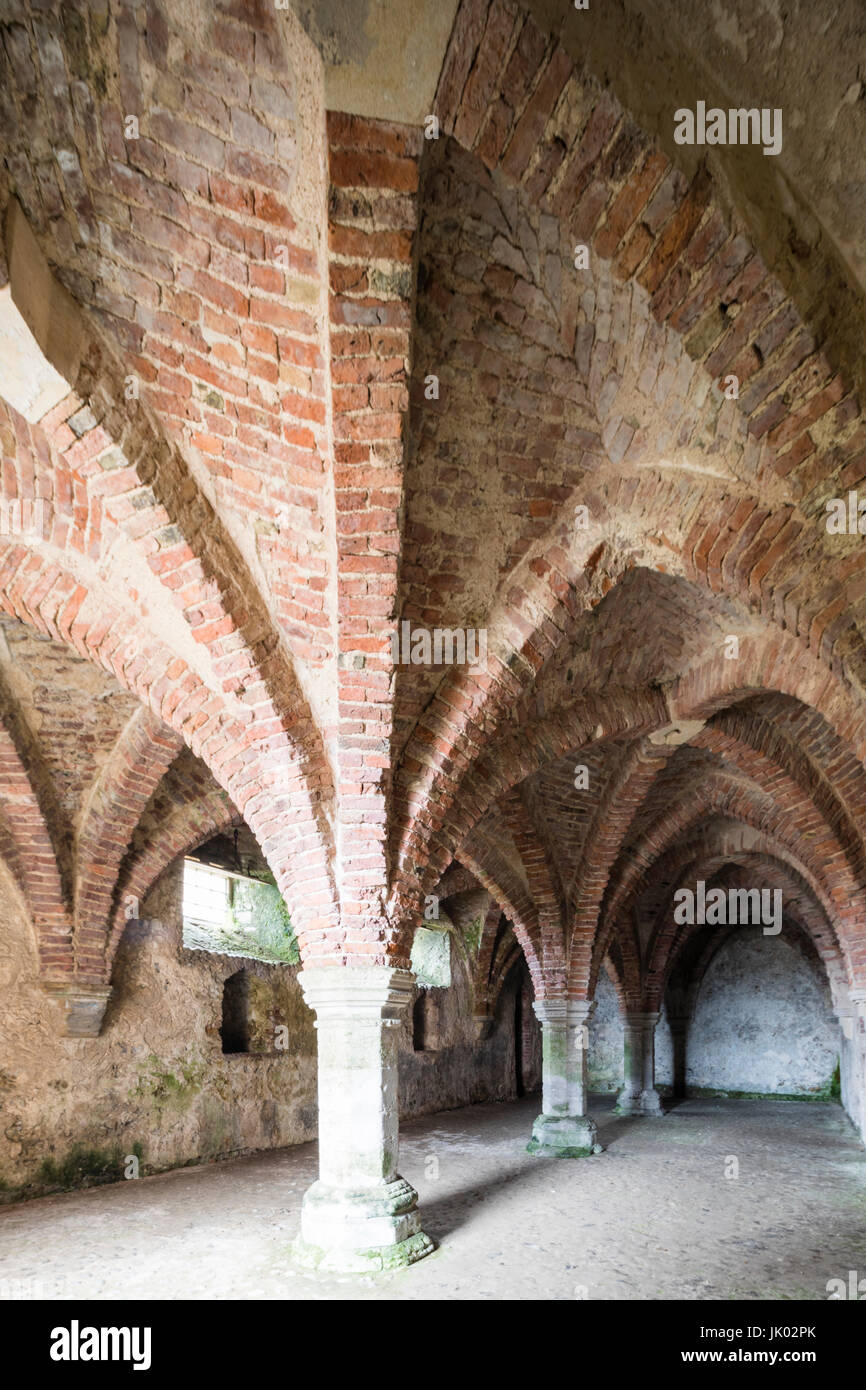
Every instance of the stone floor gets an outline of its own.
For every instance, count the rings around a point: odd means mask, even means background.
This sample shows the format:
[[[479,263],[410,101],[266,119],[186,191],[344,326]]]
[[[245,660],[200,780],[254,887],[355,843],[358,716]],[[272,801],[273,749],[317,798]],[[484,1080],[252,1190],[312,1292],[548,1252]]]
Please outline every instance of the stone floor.
[[[403,1124],[400,1171],[420,1190],[425,1228],[440,1248],[412,1269],[358,1280],[326,1278],[294,1270],[288,1257],[303,1191],[315,1178],[315,1144],[26,1203],[0,1211],[0,1294],[8,1298],[459,1299],[827,1299],[827,1279],[866,1273],[866,1152],[839,1106],[778,1101],[692,1100],[677,1105],[661,1120],[617,1118],[607,1097],[592,1105],[606,1151],[592,1158],[566,1161],[532,1158],[524,1151],[538,1097],[512,1104],[475,1106]],[[736,1158],[740,1175],[725,1177]]]

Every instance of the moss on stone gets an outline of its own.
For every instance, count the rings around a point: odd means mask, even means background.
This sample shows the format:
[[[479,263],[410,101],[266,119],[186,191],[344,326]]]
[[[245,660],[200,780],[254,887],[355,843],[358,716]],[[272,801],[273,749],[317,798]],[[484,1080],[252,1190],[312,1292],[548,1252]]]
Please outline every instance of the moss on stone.
[[[837,1058],[834,1070],[828,1083],[828,1095],[830,1099],[837,1101],[841,1103],[841,1078],[840,1059]]]
[[[130,1099],[150,1099],[158,1106],[174,1104],[187,1105],[201,1089],[206,1071],[205,1065],[199,1057],[192,1056],[178,1067],[179,1076],[168,1069],[157,1055],[149,1054],[146,1070],[142,1072],[136,1085],[129,1093]]]
[[[579,1158],[591,1156],[595,1151],[595,1146],[575,1147],[567,1147],[561,1148],[545,1144],[532,1138],[527,1145],[526,1151],[531,1154],[537,1156],[556,1158]]]
[[[478,957],[483,931],[483,917],[479,916],[463,928],[462,938],[471,957]]]
[[[689,1086],[689,1097],[705,1098],[772,1100],[804,1102],[827,1102],[838,1098],[831,1093],[832,1079],[820,1091],[804,1093],[792,1093],[745,1091]]]
[[[222,927],[205,927],[201,924],[184,923],[184,947],[276,964],[299,964],[300,958],[297,940],[287,907],[275,882],[260,878],[233,880],[232,903]]]
[[[442,928],[418,927],[415,932],[411,950],[411,965],[420,986],[445,988],[451,985],[450,933]]]
[[[63,1191],[115,1182],[124,1179],[127,1160],[131,1155],[143,1163],[143,1150],[140,1141],[135,1141],[125,1149],[117,1143],[108,1150],[76,1143],[61,1157],[48,1157],[43,1160],[35,1175],[27,1181],[14,1185],[0,1179],[0,1202],[10,1203]]]

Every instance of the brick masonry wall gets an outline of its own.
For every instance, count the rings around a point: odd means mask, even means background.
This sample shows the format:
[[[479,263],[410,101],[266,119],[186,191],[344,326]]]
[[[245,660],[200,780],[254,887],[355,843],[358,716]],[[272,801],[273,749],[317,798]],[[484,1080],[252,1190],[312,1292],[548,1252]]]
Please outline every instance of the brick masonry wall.
[[[137,8],[30,6],[4,30],[0,99],[4,197],[14,195],[81,326],[81,361],[68,395],[36,426],[2,407],[2,502],[44,501],[47,522],[38,538],[0,534],[0,608],[100,668],[144,707],[93,761],[87,817],[68,832],[57,737],[29,735],[4,697],[0,792],[8,813],[0,835],[37,923],[44,975],[105,979],[122,930],[121,896],[144,894],[171,857],[240,816],[256,834],[291,908],[305,961],[406,964],[423,901],[457,857],[508,915],[539,995],[586,997],[609,951],[629,1006],[660,995],[683,938],[671,931],[653,879],[716,863],[725,845],[751,870],[783,882],[835,985],[866,982],[863,685],[864,562],[857,537],[826,534],[823,503],[863,481],[866,433],[854,389],[717,196],[704,167],[686,179],[611,95],[511,0],[462,0],[435,97],[439,140],[415,128],[325,111],[322,74],[293,16],[230,0],[177,13],[153,0]],[[479,670],[394,667],[389,640],[396,621],[489,630],[488,657]],[[494,996],[508,968],[493,915],[481,983]],[[683,719],[696,724],[683,748],[657,735]],[[574,787],[575,762],[590,769],[589,789]],[[575,245],[586,245],[590,268],[575,267]],[[740,644],[734,662],[721,649],[732,633]]]

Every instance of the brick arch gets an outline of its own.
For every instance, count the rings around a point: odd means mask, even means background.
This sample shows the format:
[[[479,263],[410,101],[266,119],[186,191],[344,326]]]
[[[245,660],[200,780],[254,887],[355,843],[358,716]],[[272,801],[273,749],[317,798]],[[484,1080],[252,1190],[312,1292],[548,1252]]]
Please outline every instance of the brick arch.
[[[512,789],[500,802],[502,813],[523,866],[538,922],[544,979],[544,998],[564,997],[566,974],[561,896],[555,878],[555,870],[535,823],[518,789]]]
[[[32,761],[5,719],[0,724],[0,808],[3,812],[6,846],[13,851],[10,867],[17,870],[14,876],[26,903],[37,941],[40,970],[47,977],[62,976],[74,970],[73,914],[69,883],[65,883],[61,873],[58,847],[39,794],[46,794],[47,783],[40,789],[31,779]]]
[[[815,702],[839,735],[866,758],[866,728],[857,703],[841,681],[811,657],[792,636],[780,631],[767,638],[741,636],[739,660],[729,661],[721,654],[682,676],[667,693],[654,688],[642,692],[616,690],[563,707],[512,735],[504,722],[490,752],[478,752],[476,762],[466,761],[461,784],[455,779],[453,766],[443,750],[439,763],[455,810],[441,825],[413,799],[412,824],[417,843],[430,836],[419,857],[430,856],[422,881],[428,883],[493,800],[549,760],[587,742],[589,730],[601,723],[605,729],[651,732],[679,718],[705,718],[735,700],[766,691],[780,691],[805,704]],[[407,867],[403,888],[412,880]],[[467,737],[473,732],[468,722]]]
[[[456,667],[447,675],[407,744],[395,785],[394,852],[396,871],[391,901],[398,902],[432,849],[437,867],[449,851],[430,844],[429,826],[449,825],[465,779],[505,723],[507,713],[532,684],[563,638],[567,616],[580,594],[591,589],[561,544],[556,544],[557,566],[554,576],[546,562],[538,565],[546,580],[535,583],[528,564],[526,574],[514,576],[500,615],[491,626],[491,654],[483,674]],[[717,698],[734,684],[745,693],[777,688],[821,709],[841,734],[863,720],[842,675],[832,670],[826,655],[813,657],[802,640],[771,625],[767,637],[741,637],[739,661],[727,662],[721,653],[702,674],[709,681],[715,680]],[[671,691],[675,713],[692,717],[710,702],[697,673],[682,678]],[[633,551],[609,559],[597,570],[608,587],[638,559]],[[497,649],[496,632],[506,632],[509,623],[514,634],[512,645]],[[643,516],[648,534],[663,524],[663,517]],[[591,592],[588,607],[602,598],[602,589]],[[546,590],[547,604],[539,597]],[[465,815],[461,804],[456,816]]]
[[[317,151],[307,149],[297,109],[299,81],[314,130],[324,119],[322,90],[313,70],[302,75],[298,64],[320,62],[297,19],[260,0],[245,6],[223,0],[215,6],[193,0],[181,14],[163,0],[150,0],[146,10],[125,9],[89,38],[91,73],[109,73],[107,91],[83,80],[69,28],[55,10],[22,11],[8,95],[10,159],[17,193],[64,282],[83,301],[100,292],[88,308],[126,367],[140,378],[141,399],[195,458],[199,472],[208,476],[222,514],[268,516],[262,533],[247,532],[247,557],[262,574],[283,633],[311,665],[322,665],[333,647],[330,623],[322,620],[329,559],[326,548],[308,542],[323,532],[326,384],[320,297],[325,256],[309,203],[323,193]],[[70,158],[55,169],[54,207],[46,209],[33,151],[36,146],[67,149]],[[140,139],[124,138],[127,112],[140,119]]]
[[[622,766],[616,770],[605,788],[584,845],[580,875],[575,896],[575,908],[569,924],[569,979],[583,975],[590,969],[601,907],[610,874],[618,857],[633,816],[658,773],[668,760],[664,751],[654,749],[646,739],[637,739],[628,749]]]
[[[243,818],[226,806],[222,798],[214,794],[179,807],[174,816],[165,821],[144,852],[124,866],[121,877],[120,892],[112,914],[110,940],[107,955],[108,974],[110,974],[126,924],[123,903],[124,897],[131,896],[142,902],[156,882],[179,856],[188,854],[213,836],[219,834],[240,823]]]
[[[478,952],[473,973],[474,1005],[476,1015],[487,1016],[491,1014],[490,985],[491,973],[503,911],[500,904],[488,894],[489,902],[483,920]]]
[[[53,454],[84,484],[90,511],[97,510],[104,529],[115,529],[132,540],[190,628],[194,640],[207,651],[223,690],[272,702],[274,716],[282,716],[315,744],[313,725],[271,619],[247,564],[178,450],[163,437],[142,409],[130,416],[125,403],[123,370],[97,330],[81,319],[82,363],[68,395],[41,418],[30,436],[44,435]],[[76,545],[75,532],[91,531],[91,517],[76,516],[68,544]],[[66,364],[46,358],[55,369]]]
[[[721,652],[683,673],[674,684],[670,694],[672,715],[686,719],[707,719],[720,710],[751,696],[767,693],[784,696],[819,712],[841,743],[847,746],[859,762],[866,762],[866,711],[863,704],[844,680],[832,672],[812,654],[804,650],[800,641],[790,633],[774,631],[770,640],[758,635],[740,638],[738,659],[729,661]]]
[[[125,445],[131,454],[133,442],[138,446],[130,461],[113,440],[123,437],[116,401],[122,398],[122,385],[112,364],[97,354],[93,373],[100,372],[86,403],[105,420],[75,438],[66,421],[78,416],[82,402],[73,394],[56,407],[46,428],[50,444],[86,479],[95,480],[98,494],[103,483],[100,473],[110,458],[110,498],[102,502],[105,518],[132,538],[185,620],[195,641],[207,651],[219,689],[255,712],[256,720],[275,742],[281,738],[288,761],[296,764],[309,791],[308,810],[323,840],[331,838],[321,803],[334,793],[320,734],[246,566],[199,491],[188,501],[183,500],[194,485],[177,449],[173,451],[148,434]],[[151,462],[154,455],[160,460],[156,473]],[[332,877],[326,861],[323,876]]]
[[[521,959],[525,960],[525,954],[516,936],[512,936],[510,942],[506,939],[503,950],[498,954],[491,977],[489,989],[489,1005],[491,1013],[495,1013],[500,997],[512,970]]]
[[[648,700],[654,699],[653,718],[646,718],[645,728],[658,728],[679,718],[709,717],[734,701],[768,691],[780,691],[804,708],[806,700],[818,701],[831,724],[839,744],[837,756],[850,784],[856,758],[845,754],[843,740],[853,740],[854,750],[866,752],[862,716],[852,695],[837,678],[802,650],[796,640],[781,632],[769,642],[746,636],[741,639],[739,660],[730,662],[721,655],[684,674],[674,685],[667,700],[660,692],[645,692]],[[545,759],[553,758],[568,745],[563,730],[574,731],[578,707],[564,714],[560,710],[495,746],[495,773],[489,755],[481,756],[461,789],[460,808],[463,815],[478,816],[509,785],[532,772]],[[578,900],[570,947],[574,969],[581,952],[591,954],[601,896],[619,849],[615,823],[621,823],[625,811],[612,796],[606,802],[606,813],[600,805],[597,823],[603,840],[601,862],[587,841],[583,856],[588,869]],[[643,741],[635,748],[634,782],[621,786],[634,810],[668,755]],[[586,732],[596,716],[608,726],[617,701],[586,702],[581,711]],[[621,722],[639,728],[641,716],[649,713],[649,705],[641,710],[639,692],[630,694],[631,714]],[[828,731],[813,737],[817,757]],[[441,856],[450,853],[450,842],[446,840]],[[854,848],[849,835],[848,852]]]
[[[824,882],[797,855],[789,843],[776,832],[765,829],[759,830],[748,821],[741,819],[725,831],[715,827],[704,833],[696,826],[696,832],[687,842],[671,846],[672,864],[676,862],[677,849],[681,852],[683,866],[679,875],[693,872],[706,855],[725,854],[733,862],[745,862],[750,854],[756,861],[760,856],[775,866],[773,872],[786,873],[799,885],[798,892],[807,893],[817,906],[821,916],[821,930],[828,939],[827,958],[840,959],[839,940],[832,914],[833,905]]]
[[[701,836],[700,827],[709,814],[721,815],[764,836],[774,858],[786,863],[808,886],[811,895],[819,902],[828,922],[832,922],[836,894],[826,882],[821,867],[810,864],[809,843],[790,830],[784,813],[766,800],[755,806],[749,784],[718,775],[704,781],[690,796],[681,799],[646,832],[638,846],[632,848],[619,879],[608,892],[594,946],[592,966],[586,983],[576,979],[571,989],[593,989],[598,969],[619,922],[644,893],[650,875],[659,876],[661,863],[676,878],[682,876],[683,866],[694,864],[712,846],[712,827]],[[858,944],[856,925],[838,933],[834,922],[833,934],[845,959],[847,971],[852,980],[855,976]],[[727,854],[742,854],[744,846],[735,839],[727,844]],[[692,842],[686,838],[693,829],[696,833]]]
[[[543,947],[536,909],[529,894],[510,864],[490,846],[473,846],[463,845],[459,859],[489,893],[512,923],[514,932],[526,959],[537,997],[542,997],[543,983]]]
[[[454,808],[442,826],[412,798],[412,812],[417,844],[429,835],[429,843],[418,853],[421,861],[426,853],[431,863],[422,880],[427,883],[436,866],[447,861],[462,834],[467,834],[489,803],[548,761],[587,742],[589,729],[600,723],[606,730],[613,724],[623,732],[651,732],[679,719],[706,718],[734,702],[764,692],[776,692],[816,708],[856,758],[866,761],[866,714],[844,682],[804,649],[792,634],[776,631],[766,637],[741,635],[738,660],[728,660],[720,653],[680,676],[668,690],[648,689],[642,692],[617,689],[560,708],[511,735],[504,721],[494,743],[463,769],[464,781],[457,783],[444,747],[440,759]],[[411,880],[408,865],[403,877],[407,885]]]
[[[846,986],[846,973],[841,950],[826,903],[805,874],[799,872],[774,836],[758,835],[747,852],[738,852],[725,845],[725,832],[710,836],[699,847],[693,844],[689,852],[693,857],[683,865],[678,877],[680,882],[695,875],[716,886],[732,881],[730,886],[740,886],[747,868],[760,875],[762,885],[781,889],[785,895],[783,902],[784,913],[793,915],[807,935],[826,972],[834,996]],[[644,984],[647,1007],[658,1008],[678,953],[690,935],[692,927],[673,924],[670,911],[662,903],[654,920]]]
[[[835,735],[820,713],[792,700],[771,702],[778,712],[754,713],[748,702],[721,712],[690,741],[693,747],[705,748],[734,763],[756,781],[772,767],[782,770],[808,797],[819,817],[831,828],[860,884],[866,882],[866,854],[858,823],[866,807],[866,777],[862,765]],[[740,752],[731,759],[726,751],[735,746]]]
[[[788,300],[743,238],[727,230],[702,171],[689,187],[671,164],[642,137],[610,94],[591,88],[596,102],[573,103],[588,116],[583,133],[556,126],[558,104],[572,77],[573,64],[556,41],[548,43],[520,11],[505,13],[485,0],[462,0],[442,72],[435,107],[445,130],[540,207],[566,218],[569,238],[585,239],[601,261],[612,261],[615,280],[638,283],[650,298],[651,317],[663,330],[690,336],[689,356],[709,385],[735,370],[742,386],[737,411],[727,412],[748,473],[774,500],[768,509],[747,495],[699,512],[674,553],[683,573],[713,591],[736,593],[771,621],[786,620],[827,666],[861,674],[858,629],[845,612],[858,604],[862,559],[851,554],[832,573],[829,547],[816,519],[828,473],[816,425],[836,430],[839,442],[832,459],[852,476],[863,464],[866,432],[855,420],[859,407],[811,339]],[[557,599],[583,579],[555,566],[546,586],[548,556],[541,550],[509,579],[492,629],[511,626],[513,636],[480,675],[448,674],[406,751],[394,839],[396,873],[411,875],[423,855],[425,832],[413,824],[413,811],[432,800],[437,820],[448,812],[456,780],[521,688],[548,656],[560,624]],[[804,565],[821,578],[810,603],[790,595]],[[722,318],[701,347],[692,329],[712,327],[713,304],[721,295],[738,310]],[[621,421],[605,443],[626,453],[634,441],[617,444]],[[806,560],[813,522],[816,555]],[[619,495],[641,493],[629,479]]]
[[[444,821],[450,814],[462,782],[518,700],[531,688],[540,669],[558,648],[570,612],[595,606],[615,580],[635,560],[634,552],[611,555],[603,568],[599,566],[605,538],[600,523],[573,540],[576,560],[557,542],[550,547],[557,564],[553,567],[550,556],[522,560],[496,613],[487,621],[489,657],[481,673],[457,666],[445,675],[430,704],[408,740],[394,784],[393,858],[397,877],[411,878],[414,865],[426,861],[426,823]]]
[[[543,36],[519,5],[505,13],[494,0],[461,0],[440,76],[434,107],[444,131],[543,209],[564,221],[569,243],[585,242],[620,282],[636,281],[649,295],[653,320],[690,339],[692,356],[714,382],[735,371],[743,388],[736,404],[757,450],[768,450],[765,465],[796,484],[801,495],[822,469],[821,446],[808,432],[819,422],[832,422],[848,390],[805,328],[792,302],[742,235],[732,230],[715,201],[712,182],[701,165],[690,184],[607,89],[585,70],[579,74],[558,39]],[[864,433],[854,424],[847,433],[846,459],[863,453]],[[840,415],[850,423],[855,401]],[[757,582],[762,580],[773,561],[769,556]]]
[[[862,748],[862,718],[852,697],[834,679],[801,658],[797,663],[794,644],[784,642],[775,656],[757,639],[747,639],[742,643],[737,663],[719,657],[681,678],[670,701],[672,717],[677,714],[690,718],[713,715],[727,710],[732,700],[750,695],[765,681],[776,681],[801,710],[807,711],[804,699],[817,699],[835,715],[845,738],[856,738],[855,747]],[[587,836],[582,854],[587,871],[580,882],[569,957],[578,970],[581,952],[591,955],[601,901],[628,826],[658,772],[666,764],[667,754],[644,740],[635,741],[625,768],[606,788],[596,814],[594,831]],[[831,828],[836,843],[843,848],[853,874],[846,879],[847,888],[855,895],[862,880],[862,840],[851,814],[836,796],[831,806],[824,797],[812,813],[811,803],[817,794],[805,753],[799,767],[797,779],[801,794],[796,798],[802,812],[812,817],[814,831],[821,817]],[[862,766],[842,741],[842,734],[837,734],[832,766],[844,775],[846,790],[863,782]],[[832,731],[821,715],[822,727],[814,731],[806,750],[825,780],[826,746]],[[761,772],[775,778],[784,762],[776,765],[743,747],[737,763],[757,781]],[[733,749],[733,740],[710,727],[689,741],[696,746]],[[842,894],[839,910],[848,913],[849,900]],[[747,764],[749,756],[761,762],[750,770]],[[855,805],[858,812],[862,804],[858,797]]]
[[[183,745],[180,737],[166,728],[148,709],[140,708],[127,723],[97,781],[91,789],[78,838],[76,897],[76,942],[79,973],[102,977],[119,871],[133,833],[154,790]]]
[[[605,959],[614,967],[618,988],[618,997],[623,1014],[643,1008],[641,949],[634,917],[630,914],[622,920],[621,931],[609,943]],[[597,975],[593,985],[593,998],[597,987]]]
[[[734,728],[710,724],[692,740],[692,746],[707,749],[762,788],[763,793],[779,801],[785,812],[795,817],[798,831],[812,844],[827,864],[835,864],[841,856],[844,866],[836,910],[847,901],[858,916],[856,904],[866,890],[866,865],[861,837],[852,833],[855,827],[840,820],[838,803],[831,805],[830,815],[823,813],[810,793],[808,783],[788,770],[787,762],[781,762],[772,756],[773,749],[759,750],[749,738],[747,728],[734,733]],[[784,750],[776,756],[784,757]]]
[[[866,878],[862,844],[859,837],[839,833],[838,816],[824,814],[816,803],[810,784],[810,774],[816,781],[820,770],[807,764],[794,776],[788,769],[790,758],[786,749],[776,750],[781,762],[772,757],[773,748],[756,747],[747,735],[755,730],[737,726],[734,709],[725,724],[710,723],[690,741],[690,746],[709,751],[729,768],[760,790],[761,804],[773,803],[779,815],[794,826],[796,839],[806,847],[802,862],[809,865],[816,882],[824,879],[826,869],[832,874],[832,882],[826,889],[828,902],[843,930],[855,937],[863,914],[862,907]],[[842,825],[843,832],[852,828]]]
[[[463,844],[491,805],[546,762],[588,745],[653,730],[670,721],[664,693],[654,687],[634,690],[620,689],[582,698],[535,725],[503,734],[493,748],[465,761],[462,771],[464,782],[450,781],[449,790],[453,811],[441,820],[426,804],[413,805],[413,836],[418,848],[418,859],[406,865],[392,892],[392,911],[396,918],[410,919],[423,893],[434,883],[454,856],[460,858]]]
[[[298,936],[302,955],[322,950],[322,940],[335,919],[334,907],[316,900],[330,880],[326,849],[317,831],[317,819],[310,809],[311,794],[279,728],[235,712],[227,697],[215,694],[181,658],[154,637],[142,654],[140,618],[117,600],[95,576],[66,568],[63,555],[42,555],[22,545],[0,543],[0,608],[103,667],[199,755],[231,797],[257,838],[299,927]]]
[[[621,913],[644,894],[650,875],[658,874],[661,861],[676,877],[680,864],[690,863],[704,852],[706,836],[713,833],[712,828],[702,829],[708,814],[722,816],[739,827],[730,833],[726,851],[731,855],[742,853],[756,834],[765,836],[774,856],[801,876],[831,921],[833,899],[821,872],[808,862],[808,843],[793,832],[771,803],[755,799],[755,787],[715,771],[688,796],[680,799],[656,821],[637,846],[630,847],[621,872],[609,890],[593,952],[595,970],[604,944],[611,937]]]
[[[334,791],[322,740],[281,639],[245,561],[177,449],[162,438],[144,411],[125,412],[122,370],[91,324],[81,321],[81,362],[72,391],[33,427],[17,432],[31,441],[30,457],[49,472],[53,453],[85,487],[87,506],[51,532],[53,540],[71,552],[109,544],[112,533],[121,535],[136,548],[164,590],[169,611],[178,610],[195,643],[207,653],[214,684],[191,721],[204,756],[220,781],[231,777],[233,798],[244,805],[248,820],[256,816],[265,853],[276,857],[275,875],[286,886],[293,878],[311,905],[297,913],[299,924],[309,916],[318,953],[341,950],[327,930],[337,921],[337,894],[329,851],[331,832],[324,808]],[[292,865],[287,848],[300,842],[300,863]],[[239,732],[227,742],[226,714]],[[293,792],[274,797],[273,788],[289,784]],[[279,825],[280,798],[285,809]]]
[[[745,872],[752,866],[769,887],[781,888],[785,894],[784,916],[793,922],[824,971],[834,999],[845,989],[845,974],[840,954],[833,944],[833,928],[804,880],[772,853],[768,844],[763,851],[748,854],[734,862],[722,862],[716,867],[711,859],[698,873],[715,887],[744,887]],[[660,911],[653,934],[653,958],[655,966],[646,985],[647,1008],[657,1009],[684,948],[695,933],[695,926],[684,925],[667,933]],[[693,969],[687,993],[688,1012],[690,1012],[713,953],[708,942],[699,959],[700,969]],[[718,932],[713,934],[713,942],[720,933],[738,931],[721,923]]]

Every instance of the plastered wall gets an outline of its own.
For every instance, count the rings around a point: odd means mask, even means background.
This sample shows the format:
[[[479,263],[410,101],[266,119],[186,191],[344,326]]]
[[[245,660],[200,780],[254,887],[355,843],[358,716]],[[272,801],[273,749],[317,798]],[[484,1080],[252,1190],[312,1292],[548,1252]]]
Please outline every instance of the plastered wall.
[[[783,931],[778,937],[764,936],[760,928],[744,927],[725,943],[711,961],[698,992],[695,1009],[688,1031],[686,1083],[691,1090],[726,1091],[778,1095],[815,1095],[828,1091],[842,1044],[841,1030],[833,1013],[827,981],[819,965],[803,953],[794,935]],[[596,1010],[591,1024],[589,1064],[590,1088],[598,1092],[615,1091],[622,1083],[622,1026],[616,992],[605,972],[601,974],[596,995]],[[673,1044],[664,1010],[655,1033],[656,1083],[662,1090],[673,1085]]]
[[[113,975],[114,992],[98,1039],[59,1037],[55,1008],[38,984],[36,951],[31,927],[8,875],[0,870],[0,1192],[5,1201],[98,1180],[122,1178],[137,1158],[142,1172],[307,1141],[316,1137],[316,1035],[297,980],[300,967],[276,966],[182,948],[180,866],[166,872],[144,903],[142,919],[127,926]],[[516,980],[504,989],[491,1037],[475,1042],[469,955],[458,944],[453,945],[451,988],[433,991],[438,1026],[435,1049],[415,1053],[411,1017],[401,1029],[401,1112],[413,1115],[484,1100],[513,1098],[517,1090],[514,1028]],[[263,1047],[270,1034],[288,1043],[284,1050],[224,1055],[220,1033],[224,982],[243,967],[253,974],[253,1046]],[[528,1090],[540,1083],[540,1041],[526,997],[523,1060]]]

